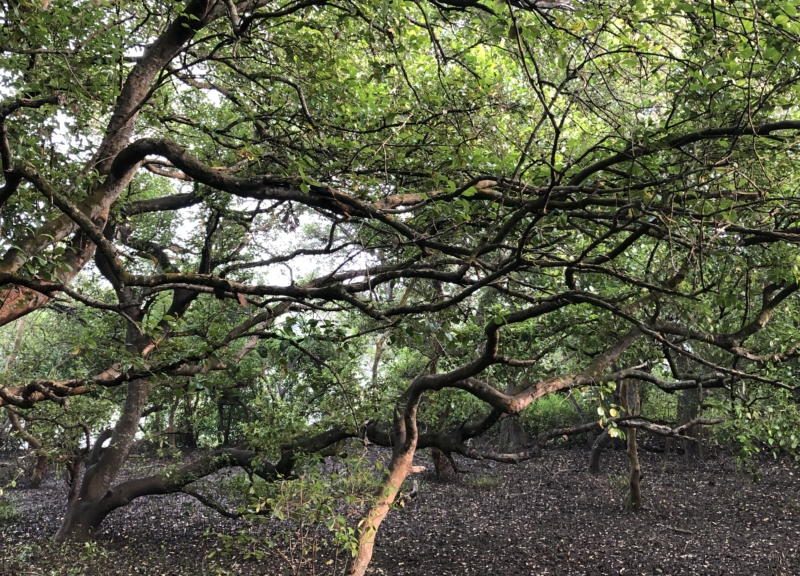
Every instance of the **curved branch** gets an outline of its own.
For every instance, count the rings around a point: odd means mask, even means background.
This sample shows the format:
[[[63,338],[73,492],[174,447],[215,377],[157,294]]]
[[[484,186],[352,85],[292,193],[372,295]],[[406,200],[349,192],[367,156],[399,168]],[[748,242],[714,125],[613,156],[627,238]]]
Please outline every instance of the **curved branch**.
[[[585,168],[570,178],[568,184],[574,186],[580,185],[590,176],[624,162],[633,160],[665,150],[678,148],[701,141],[729,138],[736,138],[744,136],[765,137],[777,131],[789,130],[796,131],[800,130],[800,121],[785,120],[778,122],[767,123],[757,126],[749,124],[741,126],[735,126],[705,129],[675,137],[666,137],[647,146],[634,146],[595,163]]]

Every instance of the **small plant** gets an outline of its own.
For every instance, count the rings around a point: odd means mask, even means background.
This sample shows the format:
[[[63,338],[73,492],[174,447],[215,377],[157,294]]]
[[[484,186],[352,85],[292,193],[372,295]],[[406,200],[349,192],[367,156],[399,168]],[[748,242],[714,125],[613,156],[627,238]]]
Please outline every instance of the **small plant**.
[[[0,575],[22,574],[33,573],[25,571],[30,568],[30,564],[41,552],[40,547],[34,544],[24,543],[18,543],[13,546],[8,548],[0,546]]]
[[[615,474],[609,473],[607,477],[609,486],[612,490],[614,492],[624,496],[628,494],[629,488],[629,480],[627,475],[619,473]]]
[[[2,497],[2,490],[0,490],[0,524],[11,523],[18,517],[18,511],[14,503]]]
[[[92,541],[84,542],[82,551],[81,556],[84,560],[89,560],[101,558],[106,558],[108,554],[107,550],[99,545],[97,542]]]
[[[239,474],[223,480],[222,489],[233,499],[243,503],[238,509],[249,522],[258,522],[270,517],[282,521],[283,529],[267,538],[255,536],[250,528],[243,529],[235,536],[215,533],[220,543],[208,554],[207,559],[241,553],[244,558],[259,561],[267,555],[279,558],[290,574],[313,574],[313,567],[323,547],[330,544],[335,548],[335,555],[328,563],[335,571],[341,562],[340,556],[354,556],[357,549],[356,519],[360,517],[368,503],[364,495],[375,493],[377,486],[375,471],[371,464],[360,457],[345,458],[339,462],[334,472],[329,474],[318,458],[311,457],[297,466],[302,472],[299,478],[284,482],[268,483],[255,476]]]
[[[496,477],[483,474],[469,480],[468,483],[471,487],[480,490],[491,490],[497,488],[500,484],[500,479]]]
[[[15,520],[18,515],[18,511],[15,505],[4,493],[4,488],[0,486],[0,524],[9,523]],[[17,477],[9,481],[5,488],[14,487],[16,486],[16,480],[19,476],[19,472]]]

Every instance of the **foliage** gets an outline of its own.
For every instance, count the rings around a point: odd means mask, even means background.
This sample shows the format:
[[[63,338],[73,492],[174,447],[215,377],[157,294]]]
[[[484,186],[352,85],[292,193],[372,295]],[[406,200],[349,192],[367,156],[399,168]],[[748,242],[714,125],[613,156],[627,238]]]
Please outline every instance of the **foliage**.
[[[0,192],[0,326],[31,318],[20,340],[9,325],[0,334],[6,361],[0,381],[0,404],[20,410],[27,430],[48,440],[47,450],[71,466],[83,458],[92,464],[79,482],[81,504],[96,520],[139,495],[180,491],[187,481],[234,462],[283,492],[263,494],[255,507],[327,522],[350,489],[297,471],[307,456],[352,436],[396,448],[388,472],[362,528],[361,550],[381,521],[420,441],[474,458],[504,458],[469,446],[467,436],[484,434],[504,413],[524,416],[538,430],[576,420],[566,393],[588,414],[615,429],[614,384],[633,377],[666,392],[711,391],[708,412],[727,415],[746,458],[763,445],[795,451],[798,305],[800,213],[796,182],[799,19],[793,2],[519,2],[202,2],[54,2],[3,5],[0,139],[4,184]],[[142,443],[170,450],[200,447],[215,455],[152,480],[116,481],[126,455]],[[669,412],[667,400],[645,387],[656,415]],[[86,525],[67,513],[60,538]],[[335,520],[347,548],[353,536]]]
[[[13,500],[10,499],[4,492],[10,487],[12,488],[16,486],[16,478],[10,480],[2,487],[0,487],[0,524],[8,524],[14,521],[18,514],[18,512]]]
[[[522,422],[524,426],[535,434],[542,434],[554,429],[578,425],[583,423],[580,416],[565,395],[555,394],[538,399],[524,412]],[[596,405],[588,397],[584,399],[583,395],[579,393],[574,395],[582,412],[591,419],[596,413]]]
[[[230,554],[237,551],[245,557],[259,560],[269,554],[279,557],[293,574],[305,573],[305,569],[316,561],[320,548],[335,546],[334,563],[346,563],[348,557],[355,555],[357,544],[356,534],[357,522],[368,503],[367,496],[375,491],[378,485],[373,465],[360,454],[337,460],[333,466],[317,457],[308,458],[300,466],[303,471],[296,480],[271,483],[239,473],[225,482],[224,488],[233,498],[247,497],[238,510],[250,524],[236,536],[217,534],[221,545],[209,554],[210,559],[219,553]],[[251,528],[271,519],[279,520],[281,528],[267,536],[254,536]],[[321,526],[326,528],[327,536],[321,530]]]
[[[496,488],[500,485],[500,480],[496,477],[483,474],[469,479],[468,482],[470,486],[478,490],[492,490]]]

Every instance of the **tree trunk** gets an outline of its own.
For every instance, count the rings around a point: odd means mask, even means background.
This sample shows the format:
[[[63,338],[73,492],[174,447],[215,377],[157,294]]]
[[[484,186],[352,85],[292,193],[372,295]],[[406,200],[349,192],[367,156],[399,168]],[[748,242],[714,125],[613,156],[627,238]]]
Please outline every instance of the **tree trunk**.
[[[700,390],[696,388],[683,390],[678,400],[678,420],[681,425],[691,421],[697,418],[699,413],[701,398]],[[684,453],[687,461],[698,460],[702,460],[702,446],[701,442],[702,426],[697,425],[690,428],[686,431],[686,435],[697,439],[697,442],[683,440]]]
[[[402,484],[412,470],[414,455],[417,447],[419,436],[417,424],[417,411],[423,394],[419,392],[406,399],[404,412],[395,415],[393,456],[385,479],[360,527],[356,554],[348,572],[348,576],[364,576],[372,558],[375,540],[380,525],[385,518],[396,498]]]
[[[174,450],[176,446],[175,415],[180,402],[180,398],[176,397],[173,402],[172,406],[171,406],[168,418],[168,442],[170,447]]]
[[[112,487],[132,447],[152,385],[142,378],[128,383],[126,397],[122,412],[113,429],[106,430],[99,435],[86,462],[82,480],[75,477],[68,501],[66,514],[56,537],[59,542],[72,539],[83,540],[91,538],[105,517],[116,508],[128,502],[120,503]],[[131,305],[127,310],[130,317],[127,325],[126,346],[132,353],[141,355],[150,346],[150,338],[135,324],[144,318],[144,310]],[[129,288],[123,287],[119,290],[120,302],[131,302],[132,294]],[[98,266],[103,273],[103,261],[98,259]],[[109,440],[107,447],[102,446]]]
[[[435,447],[432,450],[432,458],[434,465],[436,475],[438,482],[454,482],[458,480],[457,471],[450,456],[446,454],[439,449]]]
[[[181,447],[188,450],[193,450],[197,449],[197,439],[194,424],[194,419],[199,401],[199,394],[192,394],[187,393],[184,397],[183,420],[184,424],[183,427],[184,431],[181,435]]]
[[[500,447],[501,451],[516,452],[527,447],[529,443],[529,438],[521,423],[518,414],[504,418],[501,422],[500,437]]]
[[[527,447],[530,441],[527,434],[522,425],[518,414],[510,415],[502,419],[500,425],[500,432],[499,447],[501,451],[516,452]],[[508,381],[505,390],[505,394],[514,394],[515,387]],[[529,381],[527,373],[523,381],[523,385]]]
[[[600,464],[602,452],[610,445],[612,438],[606,428],[594,442],[590,455],[589,473],[595,475],[600,474]]]
[[[457,469],[451,455],[442,451],[438,448],[434,447],[432,450],[432,458],[434,465],[436,477],[439,482],[454,482],[458,481]],[[443,352],[442,346],[434,336],[432,339],[432,358],[430,366],[430,374],[436,374],[438,369],[438,358]],[[443,426],[447,426],[449,422],[449,417],[452,404],[447,402],[439,420]],[[437,296],[441,297],[441,285],[437,283]]]
[[[640,466],[637,448],[637,430],[633,428],[626,428],[627,444],[627,454],[630,462],[629,485],[629,492],[625,506],[625,511],[631,513],[638,512],[641,508]],[[639,382],[635,380],[623,380],[620,387],[620,397],[626,415],[635,416],[640,413],[639,396]]]
[[[702,401],[702,388],[684,389],[678,397],[677,410],[677,419],[680,426],[698,418]],[[686,461],[702,459],[702,445],[701,441],[702,429],[701,425],[696,425],[686,431],[686,435],[696,438],[698,442],[682,441]],[[687,378],[691,371],[690,359],[683,355],[679,355],[674,360],[670,360],[673,376],[677,379]],[[667,439],[665,447],[665,453],[671,453],[677,440]]]
[[[625,511],[631,513],[638,512],[641,508],[641,498],[642,500],[640,481],[640,466],[637,449],[637,429],[629,429],[627,433],[627,453],[630,463],[629,486],[629,494],[626,500]]]
[[[42,450],[37,456],[37,461],[33,472],[30,479],[30,487],[36,489],[40,487],[45,470],[46,471],[48,460],[46,453]]]
[[[120,470],[133,444],[138,426],[151,386],[145,380],[135,380],[128,385],[127,395],[123,411],[113,431],[107,430],[98,437],[87,462],[84,474],[80,481],[76,476],[73,496],[68,502],[66,514],[56,537],[59,542],[72,539],[83,540],[90,538],[103,520],[115,507],[110,507],[109,498],[114,492],[110,489]],[[103,444],[110,439],[109,445],[103,449]]]
[[[57,542],[63,542],[68,540],[81,541],[86,541],[92,539],[96,531],[99,527],[102,521],[112,510],[104,511],[95,503],[82,501],[77,498],[68,504],[68,508],[59,530],[55,538]]]
[[[389,471],[377,499],[373,504],[363,522],[359,536],[358,550],[348,573],[349,576],[364,576],[372,557],[377,531],[381,523],[388,513],[398,493],[403,482],[411,471],[413,458],[416,446],[416,440],[409,446],[401,446],[392,459]]]

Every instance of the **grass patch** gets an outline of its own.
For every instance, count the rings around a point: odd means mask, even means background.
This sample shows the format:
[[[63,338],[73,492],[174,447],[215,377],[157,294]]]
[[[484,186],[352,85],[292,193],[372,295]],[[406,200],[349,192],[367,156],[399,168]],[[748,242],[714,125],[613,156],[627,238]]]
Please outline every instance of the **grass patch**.
[[[491,490],[497,488],[501,482],[499,478],[482,474],[480,475],[469,479],[466,483],[473,488],[480,490]]]

